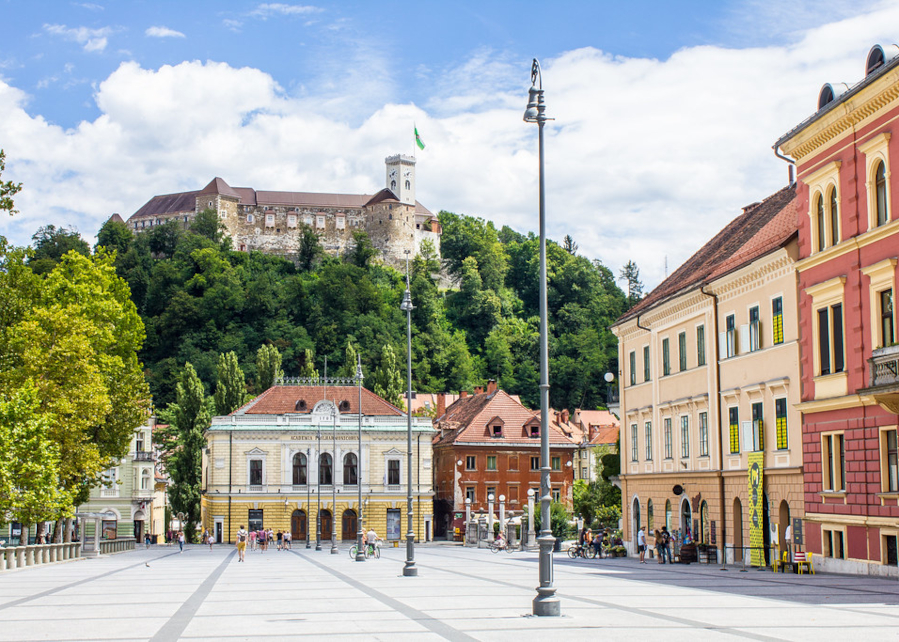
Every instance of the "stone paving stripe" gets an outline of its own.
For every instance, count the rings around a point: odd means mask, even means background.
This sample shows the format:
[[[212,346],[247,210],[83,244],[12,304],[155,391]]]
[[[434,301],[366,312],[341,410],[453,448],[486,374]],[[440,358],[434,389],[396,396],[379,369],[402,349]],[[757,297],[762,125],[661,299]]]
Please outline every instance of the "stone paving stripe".
[[[166,642],[179,640],[183,632],[190,623],[218,580],[230,563],[233,557],[237,554],[237,550],[232,550],[212,573],[184,603],[168,621],[159,630],[150,640],[150,642]]]
[[[780,642],[780,638],[755,634],[728,627],[711,626],[702,622],[672,615],[663,614],[637,607],[630,607],[589,598],[557,592],[558,597],[611,609],[662,620],[716,633],[723,633],[743,638],[773,642]],[[518,589],[527,588],[513,583],[482,576],[475,575],[453,570],[441,569],[434,569],[440,572],[448,573],[477,580],[493,583]],[[417,566],[428,566],[417,561]]]
[[[24,603],[47,596],[87,583],[113,575],[142,565],[146,565],[146,561],[142,561],[128,566],[74,582],[39,593],[6,603],[0,604],[0,610],[18,606]],[[159,560],[177,553],[177,552],[159,556],[153,560]],[[33,568],[44,568],[42,566]]]
[[[295,555],[336,577],[356,589],[377,600],[408,618],[420,624],[435,633],[448,640],[452,640],[476,642],[476,639],[426,614],[380,592],[357,582],[340,572],[330,568],[311,558],[303,555],[296,551],[290,551]]]

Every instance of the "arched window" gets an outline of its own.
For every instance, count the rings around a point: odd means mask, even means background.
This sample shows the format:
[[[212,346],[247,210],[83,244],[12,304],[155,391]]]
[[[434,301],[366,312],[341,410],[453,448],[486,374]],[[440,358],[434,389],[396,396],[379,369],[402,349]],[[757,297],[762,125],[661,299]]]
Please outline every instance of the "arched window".
[[[307,459],[305,455],[306,454],[298,453],[293,457],[293,485],[307,485]]]
[[[839,243],[840,239],[839,221],[838,202],[837,191],[835,187],[830,192],[830,209],[831,245],[835,245]]]
[[[141,474],[141,478],[140,482],[141,486],[141,490],[150,490],[150,481],[151,477],[149,469],[144,469]]]
[[[344,456],[343,465],[343,484],[353,486],[358,485],[358,462],[356,454],[352,453],[349,453]]]
[[[876,204],[877,224],[878,226],[886,224],[889,218],[888,214],[885,169],[885,165],[883,161],[879,161],[875,173],[875,186]]]
[[[650,535],[654,528],[654,516],[653,503],[651,499],[647,499],[647,530]]]
[[[817,224],[818,246],[818,251],[822,251],[826,247],[825,222],[824,205],[822,196],[818,194],[816,201]]]
[[[333,482],[332,459],[331,455],[327,453],[323,453],[320,457],[319,464],[319,485],[332,485]]]

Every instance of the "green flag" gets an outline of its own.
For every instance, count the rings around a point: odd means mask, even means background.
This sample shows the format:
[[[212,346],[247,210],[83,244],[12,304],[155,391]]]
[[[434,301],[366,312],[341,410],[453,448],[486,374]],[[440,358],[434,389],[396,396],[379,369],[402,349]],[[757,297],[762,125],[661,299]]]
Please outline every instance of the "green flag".
[[[415,141],[420,150],[424,150],[425,146],[425,145],[421,139],[416,127],[414,127],[414,131]]]

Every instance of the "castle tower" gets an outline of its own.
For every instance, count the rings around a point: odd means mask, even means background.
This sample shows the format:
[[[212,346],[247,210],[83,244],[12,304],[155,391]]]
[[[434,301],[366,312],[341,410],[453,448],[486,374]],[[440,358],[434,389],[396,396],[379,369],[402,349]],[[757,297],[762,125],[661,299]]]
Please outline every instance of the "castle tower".
[[[386,158],[386,187],[392,191],[401,203],[414,206],[416,202],[415,193],[415,165],[416,161],[414,157],[397,154]]]

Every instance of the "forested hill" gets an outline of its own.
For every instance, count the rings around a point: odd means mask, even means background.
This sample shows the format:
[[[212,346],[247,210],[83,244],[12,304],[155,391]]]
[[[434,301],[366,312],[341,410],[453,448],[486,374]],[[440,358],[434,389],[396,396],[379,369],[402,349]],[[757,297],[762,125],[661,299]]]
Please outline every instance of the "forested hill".
[[[141,355],[157,408],[172,403],[177,375],[186,362],[191,361],[210,393],[214,389],[219,353],[234,351],[247,378],[249,391],[256,394],[256,353],[261,344],[274,344],[283,355],[283,368],[287,376],[308,372],[307,356],[313,355],[314,367],[321,374],[327,356],[329,374],[349,374],[344,363],[348,341],[361,355],[368,388],[374,375],[387,369],[404,371],[406,315],[399,309],[405,285],[404,274],[372,261],[377,253],[363,233],[358,233],[356,249],[339,259],[324,255],[312,230],[304,227],[299,262],[256,252],[233,252],[213,216],[199,215],[190,232],[168,223],[136,236],[122,222],[107,222],[98,235],[98,245],[117,252],[116,270],[130,284],[133,299],[146,326],[147,337]],[[411,262],[413,389],[424,392],[455,392],[485,383],[490,378],[531,407],[539,406],[538,311],[539,241],[533,234],[523,236],[506,227],[500,230],[480,219],[441,211],[443,268],[459,289],[439,290],[435,276],[442,269],[434,253],[426,251]],[[604,372],[617,372],[615,338],[608,329],[628,303],[609,268],[576,254],[576,245],[567,237],[565,247],[548,242],[551,403],[556,408],[595,408],[605,400]],[[38,270],[65,246],[65,229],[35,234],[36,252],[32,262]]]

